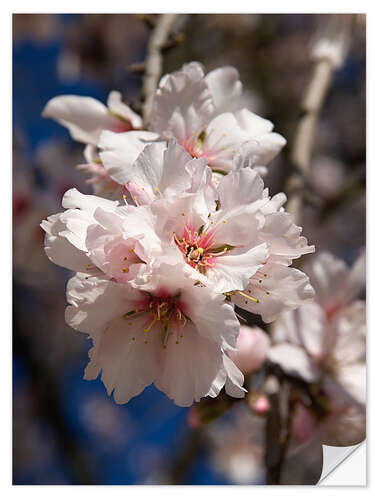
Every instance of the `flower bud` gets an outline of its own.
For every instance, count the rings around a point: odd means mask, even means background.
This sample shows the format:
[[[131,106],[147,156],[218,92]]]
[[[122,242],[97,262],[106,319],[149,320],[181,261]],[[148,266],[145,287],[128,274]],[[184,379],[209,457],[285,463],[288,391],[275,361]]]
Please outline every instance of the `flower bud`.
[[[265,361],[270,344],[269,336],[261,329],[257,327],[253,327],[241,326],[236,345],[238,351],[231,352],[230,357],[240,370],[245,374],[251,373],[259,369]]]

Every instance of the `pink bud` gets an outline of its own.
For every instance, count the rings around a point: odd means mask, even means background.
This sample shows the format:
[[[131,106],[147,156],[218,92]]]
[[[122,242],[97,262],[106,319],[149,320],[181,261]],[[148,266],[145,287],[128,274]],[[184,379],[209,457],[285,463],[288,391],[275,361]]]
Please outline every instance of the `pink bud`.
[[[270,407],[270,403],[268,398],[266,395],[253,391],[250,395],[249,399],[249,403],[252,410],[256,413],[260,415],[264,415],[265,414],[269,411]]]
[[[248,374],[257,370],[261,367],[265,360],[270,346],[270,341],[268,335],[261,329],[257,327],[253,327],[241,326],[236,345],[237,351],[228,353],[232,360],[244,374]]]

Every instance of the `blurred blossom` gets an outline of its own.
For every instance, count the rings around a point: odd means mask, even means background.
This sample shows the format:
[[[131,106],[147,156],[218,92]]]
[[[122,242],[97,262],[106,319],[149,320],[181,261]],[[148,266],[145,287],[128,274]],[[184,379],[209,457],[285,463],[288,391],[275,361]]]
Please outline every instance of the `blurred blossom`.
[[[314,190],[322,197],[326,199],[332,199],[338,196],[345,185],[346,177],[345,166],[339,161],[333,158],[326,156],[316,156],[312,162],[310,171],[309,172],[309,180]]]
[[[80,409],[80,415],[85,427],[92,435],[96,439],[100,441],[100,446],[112,450],[116,449],[121,450],[131,437],[135,429],[134,425],[129,415],[117,406],[112,400],[101,394],[94,394],[85,398],[82,403]]]
[[[257,327],[253,327],[241,326],[236,345],[237,351],[230,352],[230,356],[240,370],[245,374],[249,374],[261,368],[267,356],[267,352],[270,346],[270,341],[268,335],[261,329]]]
[[[264,419],[255,416],[250,414],[245,406],[241,405],[231,415],[231,421],[225,421],[221,418],[208,429],[208,433],[211,439],[213,445],[212,450],[211,459],[214,466],[218,471],[226,476],[229,481],[235,484],[252,484],[261,483],[264,477],[263,458],[263,445]]]
[[[344,262],[327,253],[321,253],[306,267],[316,292],[316,300],[291,313],[284,313],[280,321],[276,326],[273,337],[275,344],[268,353],[269,360],[280,365],[285,372],[311,382],[320,382],[328,401],[327,411],[333,416],[324,422],[323,443],[339,442],[348,446],[363,440],[365,435],[365,409],[366,389],[365,356],[366,352],[365,337],[366,332],[365,313],[365,301],[355,300],[363,290],[365,281],[365,257],[362,253],[352,267],[348,268]],[[341,418],[348,423],[346,427],[339,423]]]

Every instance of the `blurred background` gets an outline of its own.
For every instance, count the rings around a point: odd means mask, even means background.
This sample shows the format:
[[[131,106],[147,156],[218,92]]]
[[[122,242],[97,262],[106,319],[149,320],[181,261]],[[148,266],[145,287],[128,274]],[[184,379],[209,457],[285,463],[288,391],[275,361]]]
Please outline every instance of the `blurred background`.
[[[140,16],[123,14],[111,15],[24,15],[13,15],[13,309],[13,484],[260,484],[264,482],[262,433],[264,425],[262,418],[249,416],[245,403],[239,403],[214,423],[196,430],[189,410],[175,406],[165,395],[150,387],[126,405],[118,406],[108,396],[100,380],[88,382],[82,379],[90,341],[66,326],[64,321],[65,285],[70,273],[50,263],[43,251],[43,233],[39,225],[42,219],[61,210],[61,197],[66,190],[74,186],[84,193],[91,193],[84,174],[74,168],[83,160],[83,145],[73,142],[65,128],[40,116],[48,99],[60,94],[88,95],[105,102],[110,89],[120,90],[127,104],[139,108],[142,77],[130,69],[132,64],[143,61],[150,30]],[[196,14],[183,17],[179,43],[164,54],[164,72],[176,71],[187,61],[200,61],[210,70],[223,65],[233,65],[239,70],[244,87],[247,107],[274,122],[276,130],[288,140],[288,145],[270,166],[265,181],[272,194],[282,190],[291,168],[289,156],[303,95],[312,71],[311,52],[312,44],[331,15]],[[356,21],[344,64],[337,70],[319,119],[309,182],[317,203],[306,203],[303,215],[303,233],[318,250],[329,250],[351,264],[365,244],[365,172],[366,96],[365,73],[365,15]],[[289,483],[315,483],[320,475],[317,464],[321,458],[320,448],[308,453],[303,465],[291,455]],[[345,24],[347,16],[336,16]]]

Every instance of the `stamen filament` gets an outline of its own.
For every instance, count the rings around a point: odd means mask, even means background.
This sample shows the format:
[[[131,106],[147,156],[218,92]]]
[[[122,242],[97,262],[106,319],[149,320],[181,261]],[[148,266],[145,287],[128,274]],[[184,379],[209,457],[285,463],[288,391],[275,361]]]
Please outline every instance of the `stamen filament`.
[[[154,318],[148,326],[144,329],[144,333],[148,333],[156,322],[157,321],[160,319],[156,316],[154,316]]]
[[[257,299],[241,291],[237,291],[234,293],[237,293],[254,302],[255,303],[259,303],[259,299]]]

